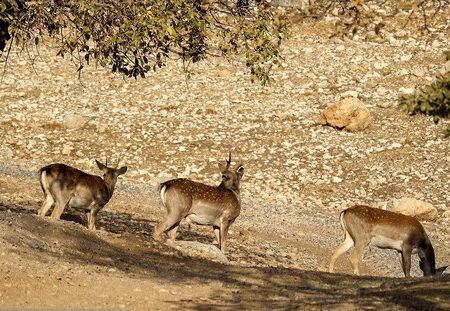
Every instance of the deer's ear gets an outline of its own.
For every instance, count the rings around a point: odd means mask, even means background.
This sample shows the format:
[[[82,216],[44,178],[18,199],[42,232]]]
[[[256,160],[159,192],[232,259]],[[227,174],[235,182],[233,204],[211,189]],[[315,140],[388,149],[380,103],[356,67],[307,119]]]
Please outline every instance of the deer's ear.
[[[244,167],[241,165],[237,167],[236,172],[240,180],[243,177],[244,173]]]
[[[107,168],[104,164],[101,163],[97,160],[95,160],[96,163],[99,169],[105,172],[106,172]]]
[[[118,170],[118,175],[121,175],[126,173],[127,171],[127,166],[124,166],[119,169]]]

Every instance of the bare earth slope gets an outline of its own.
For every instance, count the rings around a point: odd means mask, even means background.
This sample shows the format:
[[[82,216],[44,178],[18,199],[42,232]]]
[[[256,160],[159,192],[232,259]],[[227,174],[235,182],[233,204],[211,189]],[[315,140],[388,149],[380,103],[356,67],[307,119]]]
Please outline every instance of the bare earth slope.
[[[274,73],[275,82],[265,89],[250,83],[244,69],[239,63],[211,60],[194,68],[195,74],[187,84],[180,65],[174,62],[146,80],[125,80],[103,69],[87,68],[79,82],[70,61],[56,58],[50,42],[40,47],[39,56],[32,66],[25,52],[13,51],[0,92],[0,308],[62,307],[77,308],[177,309],[181,307],[193,309],[282,308],[291,309],[419,309],[444,310],[450,308],[450,279],[448,274],[438,278],[403,279],[397,254],[393,251],[367,250],[363,264],[363,277],[325,273],[331,252],[343,238],[338,222],[338,212],[352,204],[391,205],[392,198],[413,197],[435,204],[440,216],[434,223],[423,223],[435,247],[438,266],[450,263],[450,219],[443,214],[450,209],[450,142],[441,134],[448,121],[436,125],[426,116],[411,117],[395,109],[399,88],[410,88],[430,82],[444,64],[443,49],[449,45],[448,35],[434,42],[401,37],[394,41],[381,43],[328,39],[328,25],[320,23],[295,28],[292,39],[286,44],[283,68]],[[243,211],[231,228],[227,264],[188,255],[152,239],[153,227],[165,214],[155,190],[158,182],[174,177],[186,176],[210,184],[218,182],[217,163],[224,160],[230,148],[236,161],[241,160],[245,167],[242,189]],[[93,160],[106,158],[129,166],[129,172],[120,177],[113,199],[100,214],[96,233],[86,231],[84,214],[68,209],[60,221],[38,218],[35,214],[43,199],[36,172],[40,167],[52,162],[63,162],[99,175]],[[315,119],[323,108],[342,97],[348,91],[355,93],[369,108],[374,118],[369,130],[354,134],[316,125]],[[182,225],[178,239],[213,244],[212,229]],[[337,272],[351,273],[350,264],[344,256],[337,263]],[[81,115],[80,127],[67,128],[70,115]],[[420,276],[417,258],[413,257],[413,275]]]

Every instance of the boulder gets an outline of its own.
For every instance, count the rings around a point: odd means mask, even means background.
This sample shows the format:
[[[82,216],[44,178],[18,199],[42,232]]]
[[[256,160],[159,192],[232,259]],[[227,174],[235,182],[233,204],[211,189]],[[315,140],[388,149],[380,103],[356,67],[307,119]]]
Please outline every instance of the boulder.
[[[425,202],[412,198],[403,198],[399,199],[393,199],[393,207],[391,211],[400,213],[405,215],[412,216],[420,220],[427,221],[431,221],[435,220],[438,216],[438,212],[436,208],[432,204]]]
[[[217,246],[210,244],[204,244],[199,242],[191,241],[180,241],[174,240],[176,241],[167,240],[166,244],[178,250],[184,254],[190,256],[194,257],[198,257],[222,263],[228,263],[228,259],[220,250]]]
[[[361,131],[367,128],[371,120],[370,112],[366,107],[358,98],[348,97],[330,105],[322,112],[319,118],[319,123],[323,125],[329,125],[341,129],[343,128],[351,132]]]

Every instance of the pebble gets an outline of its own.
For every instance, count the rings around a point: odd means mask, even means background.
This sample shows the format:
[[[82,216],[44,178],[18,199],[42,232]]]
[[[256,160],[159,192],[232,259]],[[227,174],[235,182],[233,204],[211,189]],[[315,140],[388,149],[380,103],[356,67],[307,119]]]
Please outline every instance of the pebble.
[[[399,94],[403,94],[408,95],[414,94],[415,90],[414,88],[409,88],[401,87],[398,91]]]
[[[335,183],[341,183],[342,182],[342,178],[335,176],[332,177],[332,182]]]
[[[60,152],[64,155],[70,155],[73,150],[73,147],[70,145],[64,145],[62,151]]]

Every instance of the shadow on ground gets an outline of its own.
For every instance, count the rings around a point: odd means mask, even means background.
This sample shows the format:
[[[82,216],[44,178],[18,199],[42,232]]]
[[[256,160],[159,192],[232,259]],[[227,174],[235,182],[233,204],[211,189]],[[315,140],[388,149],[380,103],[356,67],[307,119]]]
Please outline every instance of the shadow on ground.
[[[187,308],[196,310],[225,309],[354,309],[374,310],[379,309],[428,310],[450,310],[450,275],[432,278],[396,279],[373,277],[360,277],[284,268],[262,267],[242,267],[235,265],[225,265],[197,258],[186,257],[174,249],[152,239],[153,227],[157,221],[138,218],[126,213],[115,213],[104,211],[100,223],[103,230],[92,232],[79,225],[84,222],[82,216],[68,212],[63,218],[70,221],[56,221],[34,215],[36,211],[28,206],[8,205],[0,205],[0,225],[3,240],[11,246],[11,251],[19,253],[22,257],[40,261],[61,260],[86,266],[96,265],[101,267],[118,269],[129,277],[139,279],[155,278],[163,282],[170,282],[182,286],[196,284],[210,284],[215,289],[212,295],[205,300],[185,300],[174,302],[174,308]],[[182,232],[188,236],[210,244],[210,237],[190,232]]]

